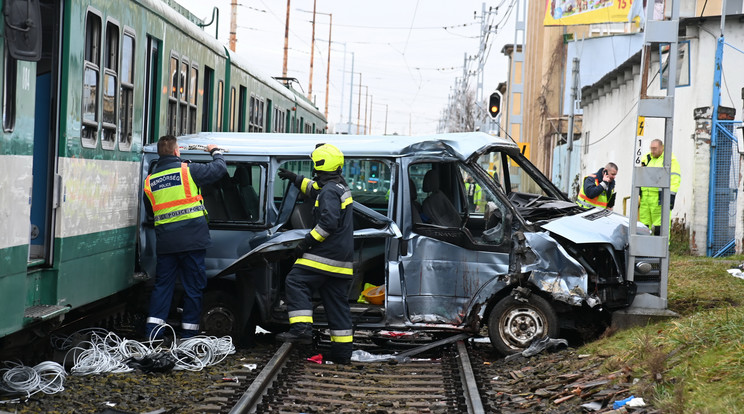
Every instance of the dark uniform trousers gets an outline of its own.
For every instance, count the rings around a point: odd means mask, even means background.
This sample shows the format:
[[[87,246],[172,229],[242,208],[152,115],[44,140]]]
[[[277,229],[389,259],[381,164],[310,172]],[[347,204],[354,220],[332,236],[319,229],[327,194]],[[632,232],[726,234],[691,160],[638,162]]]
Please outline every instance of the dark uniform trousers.
[[[287,276],[285,285],[288,308],[288,312],[308,310],[313,311],[312,298],[313,289],[318,291],[324,305],[331,334],[331,356],[349,357],[353,346],[351,342],[338,342],[334,340],[334,331],[349,331],[348,335],[351,336],[352,324],[348,295],[351,279],[343,277],[330,276],[326,273],[315,272],[306,268],[294,266]]]

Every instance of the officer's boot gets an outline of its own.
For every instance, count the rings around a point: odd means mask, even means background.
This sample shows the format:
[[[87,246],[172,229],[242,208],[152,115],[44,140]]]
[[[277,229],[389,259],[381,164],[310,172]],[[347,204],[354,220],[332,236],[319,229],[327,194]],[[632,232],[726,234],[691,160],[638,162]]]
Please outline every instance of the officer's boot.
[[[313,343],[312,330],[312,324],[308,323],[295,323],[290,325],[291,326],[289,331],[276,335],[276,339],[282,341],[286,342],[290,342],[309,345]]]
[[[330,352],[326,360],[330,361],[336,364],[351,364],[351,357],[353,349],[353,342],[340,343],[342,342],[332,342],[331,345]]]

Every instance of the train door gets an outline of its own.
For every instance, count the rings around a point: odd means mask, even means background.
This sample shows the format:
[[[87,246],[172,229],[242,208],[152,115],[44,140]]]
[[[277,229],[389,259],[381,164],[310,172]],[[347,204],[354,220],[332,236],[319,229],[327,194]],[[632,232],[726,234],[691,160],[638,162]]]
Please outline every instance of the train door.
[[[29,266],[48,265],[52,263],[54,232],[54,211],[58,206],[59,176],[55,174],[57,167],[58,139],[57,116],[58,112],[59,48],[62,10],[60,2],[49,0],[41,0],[39,4],[42,34],[40,58],[37,63],[35,76],[33,154],[30,224]],[[30,77],[27,71],[20,74],[22,83],[28,82]]]
[[[146,76],[145,95],[145,107],[144,114],[145,118],[143,136],[143,145],[151,144],[157,141],[159,132],[158,128],[160,85],[160,66],[161,55],[160,48],[161,41],[148,35],[147,40]]]

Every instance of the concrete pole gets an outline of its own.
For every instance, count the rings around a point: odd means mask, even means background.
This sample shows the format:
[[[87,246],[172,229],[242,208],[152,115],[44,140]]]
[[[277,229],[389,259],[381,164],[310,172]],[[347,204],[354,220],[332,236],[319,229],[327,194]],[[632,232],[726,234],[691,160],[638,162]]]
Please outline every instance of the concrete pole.
[[[341,102],[339,108],[340,108],[339,112],[339,123],[343,123],[343,112],[345,89],[345,84],[346,62],[346,56],[347,52],[346,47],[346,42],[344,42],[344,54],[342,74],[342,87],[340,96],[341,98]]]
[[[569,192],[570,190],[570,178],[569,178],[571,166],[571,156],[573,148],[574,126],[574,120],[575,102],[577,98],[577,92],[579,77],[579,58],[575,57],[573,58],[572,75],[572,82],[570,96],[569,108],[568,131],[566,157],[566,161],[564,177],[565,181],[565,192],[570,196]]]
[[[356,134],[359,135],[359,131],[361,115],[361,93],[362,83],[361,85],[362,79],[362,73],[359,73],[359,78],[358,99],[358,108],[357,127]]]
[[[283,66],[282,75],[283,77],[287,77],[288,52],[288,37],[289,29],[290,7],[290,1],[292,0],[287,0],[286,19],[285,23],[284,46]]]
[[[365,111],[364,126],[365,124],[364,130],[364,134],[366,135],[368,134],[367,125],[368,102],[368,96],[369,96],[368,92],[368,88],[369,87],[365,86]]]
[[[236,46],[237,38],[236,40],[237,22],[237,7],[238,5],[237,0],[232,0],[231,5],[231,19],[230,30],[229,47],[231,51],[236,52]]]
[[[316,0],[314,0],[313,5],[312,33],[311,42],[310,70],[309,71],[309,84],[308,99],[313,102],[312,96],[313,76],[314,54],[315,32],[316,8]]]
[[[354,52],[352,52],[351,72],[350,81],[350,95],[349,104],[348,123],[347,134],[351,134],[351,127],[352,105],[353,98],[354,70]]]
[[[373,103],[373,95],[370,95],[369,120],[368,135],[371,135],[372,115]]]
[[[385,104],[386,108],[385,117],[385,125],[384,134],[387,135],[387,131],[388,113],[388,104]]]
[[[326,85],[325,96],[325,112],[324,112],[326,120],[328,119],[329,93],[329,83],[330,73],[331,51],[331,45],[332,23],[332,14],[329,14],[330,21],[329,26],[328,52],[327,63]]]

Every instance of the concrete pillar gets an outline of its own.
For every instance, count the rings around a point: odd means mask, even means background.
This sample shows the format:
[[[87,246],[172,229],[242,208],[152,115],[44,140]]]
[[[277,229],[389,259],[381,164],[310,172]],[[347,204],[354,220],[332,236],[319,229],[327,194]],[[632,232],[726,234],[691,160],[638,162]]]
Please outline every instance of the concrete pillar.
[[[692,254],[706,256],[707,245],[708,211],[710,176],[710,149],[713,108],[709,106],[694,108],[695,130],[692,137],[695,143],[694,172],[692,179],[693,191],[692,219],[690,229],[690,246]]]

